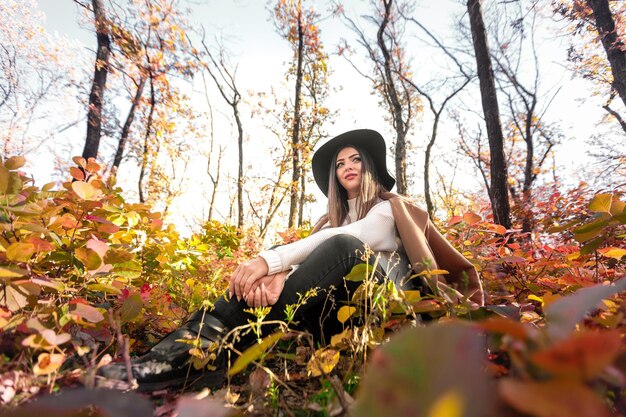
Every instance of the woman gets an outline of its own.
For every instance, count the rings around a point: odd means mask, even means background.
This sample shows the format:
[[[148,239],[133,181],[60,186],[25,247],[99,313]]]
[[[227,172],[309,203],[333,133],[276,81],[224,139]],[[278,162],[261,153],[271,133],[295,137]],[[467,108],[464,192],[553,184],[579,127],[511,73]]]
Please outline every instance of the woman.
[[[251,316],[243,311],[250,306],[272,306],[266,321],[284,319],[285,306],[298,303],[299,295],[314,287],[321,290],[298,309],[299,318],[312,333],[319,337],[341,330],[333,307],[347,299],[359,284],[343,280],[356,264],[362,263],[365,244],[379,257],[377,278],[388,277],[400,288],[407,289],[413,284],[407,277],[426,268],[447,270],[446,279],[439,277],[440,289],[446,289],[446,294],[460,295],[459,290],[480,306],[483,302],[482,288],[474,267],[446,241],[434,227],[424,211],[412,205],[406,198],[390,193],[395,183],[386,168],[386,147],[382,136],[375,131],[363,129],[346,132],[330,140],[315,152],[312,162],[312,170],[316,182],[328,199],[328,212],[315,226],[311,235],[299,241],[261,252],[257,257],[238,266],[231,277],[228,294],[217,301],[213,310],[196,312],[183,326],[164,338],[145,355],[133,361],[129,370],[124,363],[111,364],[99,369],[99,375],[108,379],[127,380],[132,375],[142,390],[156,390],[198,380],[204,385],[218,385],[222,383],[227,362],[224,355],[219,356],[215,371],[189,374],[189,344],[179,342],[180,339],[198,339],[205,348],[220,340],[228,330],[247,323]],[[328,304],[329,293],[336,302]]]

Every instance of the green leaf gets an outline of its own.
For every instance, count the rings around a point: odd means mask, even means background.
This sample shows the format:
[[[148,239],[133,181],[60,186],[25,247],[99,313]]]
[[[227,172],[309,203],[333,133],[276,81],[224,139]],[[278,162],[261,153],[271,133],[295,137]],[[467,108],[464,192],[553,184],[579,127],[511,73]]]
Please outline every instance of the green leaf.
[[[612,201],[613,195],[610,193],[603,193],[601,194],[597,194],[592,200],[589,205],[589,210],[597,212],[605,212],[609,213],[611,208]]]
[[[554,340],[559,340],[565,338],[573,331],[575,327],[586,315],[600,304],[602,300],[626,290],[626,277],[623,277],[609,285],[604,285],[600,284],[590,287],[580,289],[571,295],[560,298],[549,305],[545,310],[548,333]]]
[[[590,254],[594,252],[604,243],[606,239],[605,236],[601,236],[591,241],[586,243],[581,247],[580,252],[583,256],[584,255]]]
[[[122,324],[126,323],[132,320],[140,314],[143,307],[143,302],[139,293],[134,293],[125,299],[120,310],[120,316]]]
[[[367,273],[372,271],[372,266],[367,264],[361,263],[363,264],[358,264],[354,266],[350,272],[345,278],[346,280],[356,282],[361,282],[367,277]]]
[[[242,354],[235,362],[228,372],[229,375],[234,375],[242,371],[253,361],[257,359],[284,336],[285,332],[277,332],[266,337],[259,343],[255,344],[242,353]]]
[[[611,220],[610,216],[603,216],[603,218],[597,220],[579,227],[573,230],[573,234],[583,234],[591,232],[600,230],[606,226]]]

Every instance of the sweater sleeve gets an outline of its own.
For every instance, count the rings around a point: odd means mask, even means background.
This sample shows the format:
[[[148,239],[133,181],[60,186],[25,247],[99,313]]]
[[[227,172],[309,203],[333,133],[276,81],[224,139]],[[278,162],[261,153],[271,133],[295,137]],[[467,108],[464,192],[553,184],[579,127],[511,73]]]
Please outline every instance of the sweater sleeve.
[[[344,226],[324,228],[318,232],[298,241],[269,250],[263,251],[258,255],[265,259],[269,268],[268,275],[287,270],[293,265],[297,265],[303,262],[314,249],[331,237],[341,234],[346,234],[354,237],[366,244],[374,251],[394,251],[398,249],[394,219],[389,201],[383,201],[374,206],[364,218]]]

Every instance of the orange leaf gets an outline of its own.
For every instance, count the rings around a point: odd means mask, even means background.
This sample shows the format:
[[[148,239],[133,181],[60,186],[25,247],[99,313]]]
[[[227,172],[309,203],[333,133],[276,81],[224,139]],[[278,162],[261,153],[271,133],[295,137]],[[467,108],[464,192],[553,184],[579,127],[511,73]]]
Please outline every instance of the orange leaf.
[[[621,348],[622,344],[620,333],[616,330],[603,332],[589,331],[577,333],[571,337],[561,341],[544,350],[534,353],[531,358],[533,362],[548,371],[558,376],[565,377],[571,377],[579,379],[590,379],[596,376],[615,360]]]
[[[477,223],[481,221],[482,219],[480,216],[476,214],[471,212],[468,212],[463,215],[463,219],[468,225],[472,225]]]
[[[448,221],[448,225],[453,225],[457,224],[462,221],[463,221],[463,218],[460,216],[454,216]]]
[[[102,168],[100,164],[99,164],[92,158],[90,158],[87,164],[85,170],[91,173],[96,173]]]
[[[75,167],[71,167],[70,170],[70,175],[75,179],[81,181],[83,181],[85,178],[84,172],[79,168]]]
[[[489,332],[496,333],[506,334],[521,340],[525,340],[528,337],[526,325],[503,317],[495,317],[478,323],[479,327]]]
[[[73,162],[80,166],[84,168],[86,165],[86,160],[83,158],[79,156],[76,156],[72,158]]]
[[[510,378],[504,378],[498,382],[498,390],[502,398],[515,409],[526,414],[537,417],[561,417],[582,416],[609,417],[610,414],[602,399],[584,385],[565,381],[531,382],[520,381]]]
[[[49,252],[55,249],[55,246],[51,244],[51,243],[36,236],[32,236],[27,240],[30,244],[34,245],[35,251],[36,252]]]
[[[502,235],[506,234],[507,229],[503,226],[498,224],[490,224],[487,226],[489,230],[491,230],[497,234]]]

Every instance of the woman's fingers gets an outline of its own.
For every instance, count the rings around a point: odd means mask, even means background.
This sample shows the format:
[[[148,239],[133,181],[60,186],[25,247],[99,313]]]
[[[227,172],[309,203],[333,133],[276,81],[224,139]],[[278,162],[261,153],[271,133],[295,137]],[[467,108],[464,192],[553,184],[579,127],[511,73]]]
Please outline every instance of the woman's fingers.
[[[254,292],[254,307],[261,307],[262,305],[262,294],[260,286],[259,288],[258,286]]]
[[[240,298],[236,291],[236,287],[238,276],[239,276],[240,266],[238,266],[233,273],[229,282],[229,297],[232,299],[233,295],[237,295],[238,301]]]
[[[266,283],[262,283],[260,288],[261,292],[261,300],[262,306],[267,306],[269,305],[267,295],[267,290],[265,284]]]

